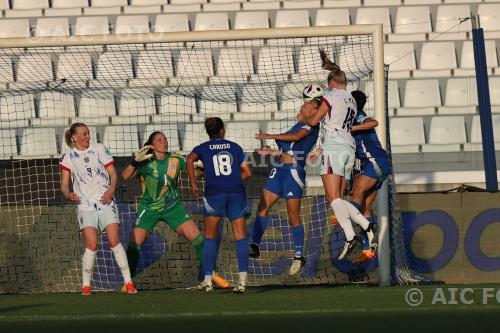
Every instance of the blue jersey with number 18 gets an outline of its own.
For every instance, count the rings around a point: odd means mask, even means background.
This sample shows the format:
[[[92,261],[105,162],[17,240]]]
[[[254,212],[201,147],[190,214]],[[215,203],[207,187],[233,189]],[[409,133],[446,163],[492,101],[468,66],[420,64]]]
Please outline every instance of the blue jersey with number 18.
[[[245,160],[245,155],[242,148],[237,143],[221,138],[216,138],[196,146],[192,151],[198,155],[204,166],[204,174],[206,182],[204,195],[208,196],[221,193],[245,193],[245,189],[241,177],[241,170],[240,166]]]

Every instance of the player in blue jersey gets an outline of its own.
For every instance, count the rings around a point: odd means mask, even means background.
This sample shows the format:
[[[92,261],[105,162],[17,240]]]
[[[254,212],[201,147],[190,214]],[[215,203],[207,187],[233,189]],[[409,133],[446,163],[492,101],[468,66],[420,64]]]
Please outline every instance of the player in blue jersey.
[[[192,195],[197,196],[197,191],[194,162],[201,160],[204,166],[205,188],[203,200],[204,204],[204,219],[205,235],[203,265],[205,272],[205,280],[198,286],[198,290],[212,291],[212,276],[215,266],[217,247],[216,241],[222,217],[228,217],[232,224],[233,237],[236,242],[236,251],[239,274],[239,282],[232,292],[241,293],[245,292],[248,266],[248,248],[247,229],[245,217],[249,213],[243,181],[251,177],[251,169],[242,149],[237,143],[224,139],[225,131],[223,122],[218,116],[205,119],[205,128],[210,140],[195,147],[189,155],[187,161],[187,168]]]
[[[263,188],[256,218],[254,223],[249,255],[253,258],[258,258],[260,254],[260,243],[267,226],[269,210],[279,198],[285,198],[289,220],[292,230],[294,250],[292,265],[289,271],[289,275],[294,275],[300,272],[305,263],[303,252],[304,240],[304,227],[300,218],[301,199],[306,176],[305,169],[305,162],[307,156],[316,143],[319,132],[319,126],[312,127],[298,121],[292,128],[285,133],[279,134],[257,134],[255,139],[274,139],[279,148],[279,152],[268,148],[257,149],[256,152],[262,155],[275,156],[280,156],[280,164],[271,170],[269,177]],[[305,112],[312,107],[317,108],[320,104],[323,91],[319,85],[311,84],[304,89],[304,102],[300,112]]]
[[[351,93],[357,104],[358,110],[352,129],[352,134],[356,142],[356,150],[355,155],[359,165],[360,172],[355,176],[351,203],[357,207],[371,223],[375,223],[371,210],[371,207],[376,197],[377,192],[385,180],[392,171],[391,163],[386,152],[383,148],[379,140],[374,128],[378,126],[378,122],[374,119],[370,118],[363,110],[366,103],[366,96],[362,91],[356,90]],[[362,252],[360,256],[354,261],[359,262],[375,257],[376,243],[370,248],[366,235],[363,231],[361,234],[362,242],[361,246]]]

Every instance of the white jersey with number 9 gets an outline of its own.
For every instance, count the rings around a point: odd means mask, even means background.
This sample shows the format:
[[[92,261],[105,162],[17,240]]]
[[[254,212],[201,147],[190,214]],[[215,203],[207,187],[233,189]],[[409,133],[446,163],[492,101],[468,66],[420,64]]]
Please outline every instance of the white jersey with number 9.
[[[321,122],[322,132],[322,143],[336,143],[347,144],[355,148],[355,142],[350,132],[357,113],[357,108],[356,103],[349,90],[331,89],[324,94],[323,99],[327,104],[329,108],[328,112],[323,118]]]

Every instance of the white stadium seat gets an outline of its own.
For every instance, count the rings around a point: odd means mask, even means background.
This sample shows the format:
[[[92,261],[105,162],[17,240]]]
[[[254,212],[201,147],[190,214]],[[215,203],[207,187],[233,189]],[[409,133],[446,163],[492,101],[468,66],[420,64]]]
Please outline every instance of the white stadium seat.
[[[198,4],[208,3],[207,2],[207,0],[170,0],[170,4],[177,5]]]
[[[485,32],[484,31],[485,38],[500,38],[500,3],[490,4],[481,4],[478,6],[477,13],[480,17],[480,23]]]
[[[179,5],[169,4],[171,5],[164,6],[163,12],[166,13],[187,13],[189,12],[196,13],[201,11],[201,5],[199,4],[191,4]]]
[[[198,31],[221,30],[229,30],[229,21],[227,13],[197,13],[196,16],[194,31]]]
[[[393,109],[401,107],[401,103],[399,91],[399,86],[398,81],[393,80],[389,80],[387,85],[388,93],[388,103],[389,113],[392,117],[393,113]],[[367,96],[367,103],[365,109],[369,110],[373,110],[374,108],[373,81],[367,81],[366,86],[365,92]]]
[[[384,52],[385,64],[389,64],[389,78],[410,78],[412,71],[416,70],[416,62],[414,48],[414,43],[386,43],[384,46]]]
[[[83,11],[84,15],[89,16],[109,15],[109,16],[122,14],[122,7],[118,6],[108,7],[99,7],[91,6],[93,7],[89,7],[83,8]]]
[[[195,49],[181,50],[180,53],[177,64],[177,71],[176,76],[183,79],[190,78],[190,82],[197,83],[202,83],[206,82],[206,78],[214,75],[214,71],[212,57],[211,49],[201,49],[193,48]]]
[[[139,55],[137,61],[136,73],[137,77],[131,84],[138,85],[138,81],[142,82],[145,86],[157,85],[161,86],[165,85],[166,79],[173,76],[173,70],[172,57],[170,51],[158,49],[154,50],[142,51]]]
[[[186,96],[178,95],[162,95],[160,102],[160,114],[153,117],[155,123],[160,122],[164,123],[173,122],[190,122],[190,115],[196,114],[196,102],[195,98]]]
[[[138,130],[137,126],[133,125],[124,125],[122,126],[106,126],[104,130],[104,137],[103,142],[110,150],[113,156],[131,156],[139,148],[138,139]]]
[[[35,36],[41,37],[44,36],[70,36],[69,27],[69,23],[68,18],[41,18],[37,19],[36,25]]]
[[[35,54],[31,55],[22,55],[19,59],[17,69],[17,81],[25,83],[28,82],[39,82],[52,81],[53,79],[52,60],[48,54]]]
[[[471,20],[468,20],[462,23],[459,23],[462,18],[470,17],[471,13],[470,6],[467,4],[463,4],[459,5],[443,5],[438,7],[434,33],[430,34],[429,38],[432,40],[459,39],[464,39],[468,36],[466,32],[471,31],[472,27]]]
[[[383,24],[384,32],[385,34],[389,34],[392,32],[390,15],[389,8],[385,7],[381,7],[377,8],[358,8],[356,15],[356,24]]]
[[[286,47],[265,47],[260,49],[257,68],[258,75],[279,76],[285,76],[294,73],[293,54],[292,48]]]
[[[116,19],[115,31],[113,32],[116,34],[141,33],[150,33],[149,26],[149,19],[147,15],[127,15],[125,16],[118,16]]]
[[[242,91],[240,111],[243,113],[251,113],[255,114],[277,112],[278,110],[278,106],[276,94],[276,86],[270,85],[261,85],[257,86],[253,85],[245,85]]]
[[[0,10],[9,9],[9,0],[0,0]]]
[[[194,147],[208,140],[209,139],[204,127],[204,123],[190,123],[186,125],[184,133],[182,150],[190,152]]]
[[[224,77],[238,77],[242,78],[253,74],[254,69],[253,64],[252,50],[248,48],[224,48],[220,50],[217,66],[217,75]]]
[[[406,5],[413,5],[430,4],[438,4],[442,3],[442,0],[405,0],[404,3]]]
[[[53,156],[58,154],[57,149],[56,136],[55,132],[55,128],[27,128],[22,131],[21,144],[20,148],[22,156],[39,158]]]
[[[426,34],[432,32],[431,20],[429,6],[402,6],[398,7],[395,26],[395,33],[389,36],[390,41],[426,41]]]
[[[356,7],[361,7],[361,0],[324,0],[324,5],[322,5],[326,8],[338,8],[343,7],[341,8],[351,7],[355,8]]]
[[[92,66],[92,61],[90,55],[85,53],[72,53],[69,52],[60,54],[58,59],[57,72],[57,79],[65,79],[69,81],[69,83],[78,82],[78,81],[82,82],[93,79]]]
[[[109,34],[109,21],[107,16],[98,16],[94,17],[77,17],[75,27],[75,35],[96,35],[105,34],[103,35]]]
[[[326,78],[329,72],[323,69],[322,68],[322,63],[321,59],[318,55],[318,47],[314,46],[303,46],[300,50],[298,57],[298,74],[294,75],[292,79],[293,81],[300,80],[305,81],[309,76],[312,80],[316,81],[318,77],[322,77]],[[334,57],[330,50],[325,50],[333,61],[334,61]]]
[[[82,122],[89,124],[107,124],[109,121],[109,117],[116,117],[115,100],[112,92],[105,92],[100,95],[95,97],[81,96],[79,102],[79,112],[78,116]]]
[[[132,60],[131,55],[127,52],[107,52],[100,55],[98,59],[97,66],[96,77],[98,80],[115,81],[119,81],[128,79],[133,77],[132,68]]]
[[[436,42],[434,43],[427,43],[423,44],[421,54],[419,70],[414,72],[414,77],[446,77],[451,75],[451,70],[457,68],[457,60],[454,42]]]
[[[471,151],[479,151],[483,150],[482,143],[482,133],[480,123],[480,115],[475,115],[472,119],[471,130],[470,143],[467,145],[465,145],[466,150]],[[495,150],[500,150],[500,115],[492,115],[493,137],[494,135]]]
[[[475,80],[474,78],[452,78],[447,81],[445,104],[444,107],[439,108],[439,114],[458,114],[475,113],[478,102],[477,92]]]
[[[2,83],[13,82],[12,65],[13,65],[12,60],[11,58],[7,57],[0,57],[0,83]]]
[[[136,89],[132,89],[130,90],[123,90],[121,94],[119,110],[118,115],[128,117],[135,117],[147,115],[153,115],[156,113],[155,98],[153,90],[147,89],[142,90]]]
[[[431,79],[429,80],[410,80],[406,81],[404,101],[404,107],[398,110],[398,115],[402,116],[407,115],[407,116],[420,115],[431,115],[435,114],[435,109],[441,105],[441,97],[439,85],[439,81],[436,79]]]
[[[0,38],[28,37],[30,37],[30,28],[28,19],[0,19]]]
[[[204,4],[203,7],[203,11],[206,12],[223,12],[236,11],[240,10],[241,4],[240,6],[240,2],[235,2],[219,3],[209,2],[211,3]]]
[[[275,28],[290,27],[309,27],[310,23],[309,12],[306,10],[281,10],[276,13]]]
[[[9,95],[0,97],[0,120],[3,128],[7,127],[8,128],[23,127],[27,126],[28,119],[35,117],[35,113],[34,96],[31,94],[25,94],[21,95]]]
[[[70,8],[48,8],[44,10],[44,16],[47,17],[62,17],[81,16],[83,13],[83,9],[79,7],[74,7]]]
[[[141,138],[142,140],[140,143],[141,147],[148,139],[150,134],[154,132],[159,131],[163,133],[167,137],[168,143],[168,150],[172,152],[179,151],[180,149],[180,144],[177,124],[150,124],[145,127],[143,134]]]
[[[122,6],[126,6],[128,5],[127,0],[92,0],[91,3],[92,7],[103,7]]]
[[[187,14],[162,14],[156,16],[155,24],[153,28],[153,32],[172,32],[189,31],[189,22]]]
[[[268,1],[256,1],[244,2],[243,5],[243,10],[248,11],[256,11],[267,10],[265,11],[279,10],[280,8],[280,1],[272,0]]]
[[[349,10],[347,9],[320,9],[316,12],[316,16],[314,26],[340,25],[349,25],[350,21]]]
[[[320,0],[295,0],[291,1],[284,1],[283,4],[283,9],[307,9],[320,8],[322,5]]]
[[[124,7],[123,10],[123,14],[129,15],[130,14],[154,14],[158,13],[158,14],[162,12],[162,6],[159,5],[155,6],[139,6],[129,5],[131,6]]]
[[[246,29],[265,28],[269,28],[269,19],[267,11],[258,11],[256,12],[237,12],[235,18],[234,29]]]
[[[260,133],[259,122],[231,122],[226,124],[226,133],[225,138],[228,140],[233,141],[237,143],[242,147],[245,152],[253,152],[257,148],[261,147],[259,140],[255,139],[254,135]]]
[[[233,86],[217,86],[213,87],[204,87],[201,92],[201,96],[199,113],[203,118],[207,115],[225,115],[221,118],[230,119],[230,113],[234,113],[237,112],[236,92],[236,88]]]
[[[63,8],[88,7],[88,0],[52,0],[52,8]]]
[[[47,0],[14,0],[13,3],[13,9],[24,9],[22,10],[29,9],[38,9],[49,8],[49,1]]]
[[[454,70],[455,76],[475,76],[475,63],[474,56],[473,45],[472,41],[465,41],[462,45],[461,57],[460,64],[460,68]],[[496,49],[496,45],[494,40],[485,40],[485,47],[487,67],[491,75],[492,68],[498,67],[497,53]]]
[[[490,102],[492,106],[492,112],[500,112],[500,77],[490,77],[489,80],[490,98]]]
[[[17,132],[13,129],[4,129],[0,130],[0,158],[3,159],[8,159],[12,156],[17,156],[16,133]]]
[[[438,117],[436,116],[431,119],[428,144],[422,146],[422,152],[459,152],[461,149],[461,144],[466,144],[467,142],[465,124],[463,116],[448,116]]]
[[[390,125],[390,131],[392,150],[393,153],[419,153],[419,146],[425,144],[425,135],[423,121],[422,117],[403,117],[401,118],[391,118]]]
[[[72,94],[65,94],[57,92],[41,92],[39,99],[39,119],[47,119],[50,121],[46,124],[49,125],[52,118],[72,118],[76,117],[75,110],[74,98]]]
[[[481,0],[444,0],[444,3],[450,4],[467,3],[477,3],[483,1]]]

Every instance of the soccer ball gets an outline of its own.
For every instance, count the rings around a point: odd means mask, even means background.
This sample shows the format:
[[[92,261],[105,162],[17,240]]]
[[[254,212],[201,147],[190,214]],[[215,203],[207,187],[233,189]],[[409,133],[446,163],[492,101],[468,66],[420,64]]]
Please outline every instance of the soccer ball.
[[[303,91],[303,98],[304,102],[306,102],[315,99],[320,99],[324,94],[323,88],[320,85],[313,83],[306,86]]]

